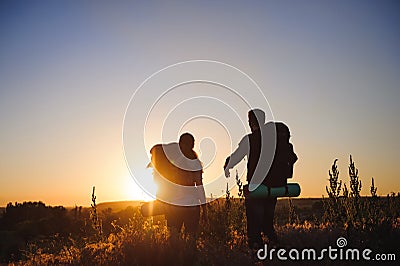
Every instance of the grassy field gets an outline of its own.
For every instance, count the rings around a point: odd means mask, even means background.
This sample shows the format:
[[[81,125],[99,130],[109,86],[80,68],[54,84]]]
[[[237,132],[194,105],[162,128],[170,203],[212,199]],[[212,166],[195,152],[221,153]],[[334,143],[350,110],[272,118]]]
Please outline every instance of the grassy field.
[[[329,183],[327,187],[327,197],[322,199],[282,199],[278,201],[275,216],[275,226],[279,240],[279,243],[269,243],[266,239],[268,253],[274,248],[274,252],[261,261],[257,258],[254,251],[248,249],[247,244],[244,198],[230,195],[207,204],[208,220],[201,222],[201,231],[196,235],[187,235],[184,231],[178,232],[169,230],[163,215],[146,218],[139,211],[140,202],[113,202],[97,204],[94,196],[91,208],[75,208],[69,209],[47,206],[40,202],[8,205],[4,216],[0,220],[0,262],[16,265],[52,265],[56,264],[87,265],[269,265],[351,265],[358,263],[362,265],[376,265],[378,256],[385,261],[383,265],[399,265],[400,255],[400,194],[393,193],[382,197],[376,196],[376,188],[372,182],[370,196],[360,196],[359,176],[350,174],[349,189],[337,176],[335,163],[329,173]],[[350,257],[346,260],[348,250],[355,253],[354,248],[361,252],[367,249],[371,250],[368,261],[363,258]],[[279,249],[284,250],[287,260],[283,261],[276,256]],[[337,258],[328,257],[326,249],[336,249]],[[310,253],[309,249],[315,250],[315,257]],[[294,255],[288,258],[288,254]]]
[[[239,199],[230,198],[215,201],[208,206],[209,222],[201,224],[202,232],[195,237],[186,235],[182,232],[173,232],[169,231],[162,216],[147,218],[142,217],[137,207],[128,206],[125,210],[113,212],[106,211],[98,213],[98,218],[101,223],[101,227],[96,226],[97,222],[92,219],[86,235],[79,234],[64,236],[62,234],[44,239],[31,241],[22,260],[17,260],[14,264],[34,265],[55,264],[108,265],[252,265],[256,263],[262,263],[269,264],[270,260],[258,262],[247,248],[246,235],[246,222],[244,213],[243,202]],[[377,222],[372,226],[345,223],[341,225],[329,222],[316,221],[302,220],[298,216],[294,222],[289,224],[289,215],[299,215],[294,211],[287,210],[289,205],[288,200],[281,200],[277,208],[277,220],[287,221],[275,225],[280,241],[278,245],[269,248],[297,249],[314,248],[319,251],[330,246],[336,247],[337,238],[345,237],[349,247],[363,249],[368,248],[376,252],[387,254],[398,254],[400,232],[400,224],[398,219]],[[308,260],[297,260],[286,262],[279,261],[276,257],[272,257],[273,265],[320,265],[354,265],[354,261],[332,261],[327,258],[316,262]],[[293,209],[300,208],[311,210],[319,200],[300,200],[293,204]],[[389,261],[384,265],[389,265],[394,261]],[[387,198],[381,198],[383,203]]]

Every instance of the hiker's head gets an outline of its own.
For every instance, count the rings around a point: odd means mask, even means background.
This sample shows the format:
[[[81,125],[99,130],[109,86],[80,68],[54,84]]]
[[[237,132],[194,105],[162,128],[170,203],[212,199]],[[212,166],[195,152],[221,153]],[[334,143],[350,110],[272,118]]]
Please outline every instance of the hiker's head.
[[[283,141],[288,142],[290,138],[290,131],[289,129],[284,123],[280,122],[276,122],[275,124],[276,128],[277,136],[278,141]]]
[[[265,122],[265,113],[263,110],[259,109],[253,109],[248,112],[248,121],[252,132],[260,128],[260,125],[263,125]]]
[[[179,146],[182,152],[191,151],[194,147],[194,141],[195,141],[193,136],[189,133],[185,133],[181,135],[179,141]]]

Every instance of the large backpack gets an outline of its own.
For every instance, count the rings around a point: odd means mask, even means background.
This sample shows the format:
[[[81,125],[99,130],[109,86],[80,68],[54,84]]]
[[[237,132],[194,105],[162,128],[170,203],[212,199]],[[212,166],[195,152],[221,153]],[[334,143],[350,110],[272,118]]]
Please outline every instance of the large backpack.
[[[286,186],[288,178],[292,178],[293,174],[293,164],[297,161],[297,157],[293,150],[293,145],[289,142],[290,134],[289,128],[285,124],[281,122],[275,122],[276,134],[276,145],[274,158],[264,183],[270,187],[277,187]]]
[[[160,175],[155,175],[155,182],[159,184],[161,183],[165,183],[165,180],[160,180],[161,177],[171,182],[179,185],[188,186],[193,186],[194,182],[192,173],[178,166],[176,162],[182,154],[180,151],[178,143],[170,143],[168,144],[160,144],[154,145],[150,151],[151,155],[151,163],[154,170]]]

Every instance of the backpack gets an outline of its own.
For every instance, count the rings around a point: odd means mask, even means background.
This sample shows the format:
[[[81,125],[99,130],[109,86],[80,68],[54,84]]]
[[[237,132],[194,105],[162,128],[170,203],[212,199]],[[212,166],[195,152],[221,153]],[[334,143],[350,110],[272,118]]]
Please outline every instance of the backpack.
[[[171,182],[179,185],[188,186],[193,186],[195,181],[196,173],[183,169],[176,164],[181,159],[182,155],[178,143],[170,143],[168,144],[157,144],[152,147],[150,151],[151,155],[151,164],[155,171],[157,171],[158,175],[154,175],[156,184],[165,184],[165,180],[160,180],[163,178]],[[191,156],[197,158],[197,155],[195,153]]]
[[[290,134],[289,128],[282,122],[275,122],[276,134],[276,145],[274,158],[270,169],[264,182],[267,186],[272,187],[279,187],[287,185],[287,179],[292,178],[293,176],[293,165],[297,160],[297,156],[294,152],[293,145],[289,142]]]

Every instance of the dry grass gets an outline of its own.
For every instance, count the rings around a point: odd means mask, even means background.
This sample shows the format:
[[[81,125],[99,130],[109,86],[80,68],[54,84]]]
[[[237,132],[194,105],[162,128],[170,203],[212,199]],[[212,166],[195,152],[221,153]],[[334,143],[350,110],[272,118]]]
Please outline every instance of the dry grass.
[[[144,218],[140,213],[138,207],[129,207],[122,213],[129,216],[129,223],[120,223],[123,219],[108,211],[97,212],[95,201],[90,221],[95,221],[90,235],[71,235],[67,238],[56,236],[49,241],[32,243],[25,251],[25,259],[15,264],[36,265],[70,264],[75,265],[246,265],[263,264],[256,261],[247,247],[246,232],[246,222],[243,198],[232,198],[228,193],[227,197],[208,204],[208,223],[201,223],[201,232],[195,236],[187,235],[183,232],[171,232],[167,227],[163,217]],[[357,172],[353,162],[351,164],[352,183],[348,192],[345,188],[343,197],[338,189],[338,172],[331,173],[330,187],[326,187],[330,197],[323,200],[307,200],[303,203],[297,199],[290,204],[281,201],[277,210],[276,229],[280,242],[275,248],[293,249],[312,248],[318,250],[336,245],[337,237],[346,237],[349,248],[368,248],[379,253],[398,253],[400,233],[400,194],[394,194],[379,198],[371,185],[371,197],[360,197],[357,191],[359,187]],[[275,260],[272,265],[310,265],[311,261],[302,261],[280,262]],[[318,262],[327,265],[353,265],[355,261],[334,261],[324,260]],[[102,226],[95,224],[100,221]],[[332,169],[336,168],[336,161]]]

